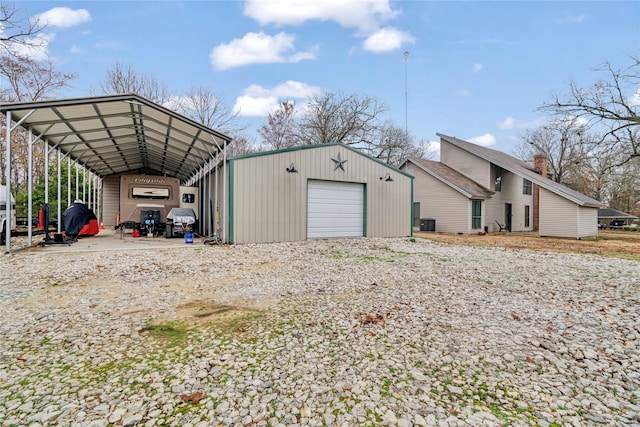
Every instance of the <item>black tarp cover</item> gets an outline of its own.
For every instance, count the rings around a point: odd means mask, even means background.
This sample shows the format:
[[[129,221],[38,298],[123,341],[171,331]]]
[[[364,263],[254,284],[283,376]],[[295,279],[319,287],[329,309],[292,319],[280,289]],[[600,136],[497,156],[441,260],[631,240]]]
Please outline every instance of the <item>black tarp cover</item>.
[[[90,219],[96,219],[95,215],[86,205],[81,202],[76,201],[66,209],[62,216],[63,225],[65,233],[69,236],[76,236],[87,222],[88,223]]]

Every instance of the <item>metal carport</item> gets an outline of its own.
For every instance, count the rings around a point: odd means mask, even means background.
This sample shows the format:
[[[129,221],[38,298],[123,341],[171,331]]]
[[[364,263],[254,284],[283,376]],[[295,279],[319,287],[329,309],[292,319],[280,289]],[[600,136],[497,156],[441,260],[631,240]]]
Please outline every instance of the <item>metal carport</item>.
[[[216,171],[219,165],[226,165],[226,147],[232,138],[136,94],[120,94],[93,97],[0,104],[0,113],[6,113],[6,180],[7,196],[10,201],[11,177],[11,135],[19,125],[29,131],[29,154],[34,143],[42,141],[52,150],[56,150],[61,156],[73,160],[100,179],[110,175],[131,172],[172,176],[180,179],[182,183],[189,181],[193,182]],[[29,219],[31,215],[31,170],[29,170]],[[6,252],[10,252],[10,230],[7,231]],[[7,204],[7,218],[9,221],[11,212]],[[209,218],[205,209],[203,219]],[[204,193],[211,197],[211,191]],[[210,206],[210,199],[205,206]]]

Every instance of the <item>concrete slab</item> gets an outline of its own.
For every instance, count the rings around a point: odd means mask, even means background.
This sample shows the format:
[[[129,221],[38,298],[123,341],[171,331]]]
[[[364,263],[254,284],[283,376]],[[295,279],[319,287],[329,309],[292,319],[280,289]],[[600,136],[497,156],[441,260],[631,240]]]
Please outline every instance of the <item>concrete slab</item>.
[[[41,246],[41,250],[49,252],[75,252],[98,251],[124,251],[144,249],[150,249],[171,248],[184,246],[201,245],[205,238],[194,235],[193,244],[186,244],[184,237],[179,237],[167,239],[163,236],[155,237],[132,237],[131,233],[122,233],[118,230],[102,230],[95,236],[79,238],[76,242],[69,244],[47,244]],[[44,240],[42,236],[35,237],[32,243],[36,244]]]

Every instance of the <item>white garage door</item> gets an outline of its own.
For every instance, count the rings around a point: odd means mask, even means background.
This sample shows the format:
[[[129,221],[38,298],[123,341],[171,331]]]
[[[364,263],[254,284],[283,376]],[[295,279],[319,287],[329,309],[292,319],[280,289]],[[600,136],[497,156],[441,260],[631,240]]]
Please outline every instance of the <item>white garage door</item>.
[[[344,237],[362,237],[364,230],[364,185],[349,183],[312,180],[308,182],[308,203],[307,238]]]

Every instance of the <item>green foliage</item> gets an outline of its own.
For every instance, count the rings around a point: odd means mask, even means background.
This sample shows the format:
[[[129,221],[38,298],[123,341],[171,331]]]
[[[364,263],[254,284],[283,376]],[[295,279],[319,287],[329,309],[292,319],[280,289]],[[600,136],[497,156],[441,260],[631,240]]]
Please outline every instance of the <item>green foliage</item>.
[[[60,196],[58,196],[58,178],[57,165],[50,165],[49,170],[48,197],[50,208],[50,221],[56,220],[58,213],[58,200],[61,199],[61,211],[67,210],[69,197],[68,190],[68,168],[66,162],[62,162],[60,172]],[[43,175],[33,182],[32,201],[32,212],[34,217],[38,218],[38,213],[45,201],[45,180]],[[75,164],[71,164],[71,197],[72,201],[78,198],[83,199],[82,189],[83,173],[82,168],[77,168]],[[16,200],[16,217],[28,217],[28,190],[26,187],[14,192],[14,196]],[[79,194],[75,194],[76,173],[78,174],[79,184]]]
[[[140,332],[147,332],[155,338],[165,341],[168,347],[176,347],[186,343],[189,337],[189,330],[186,325],[178,322],[168,322],[166,323],[152,324],[150,323],[145,325]]]

